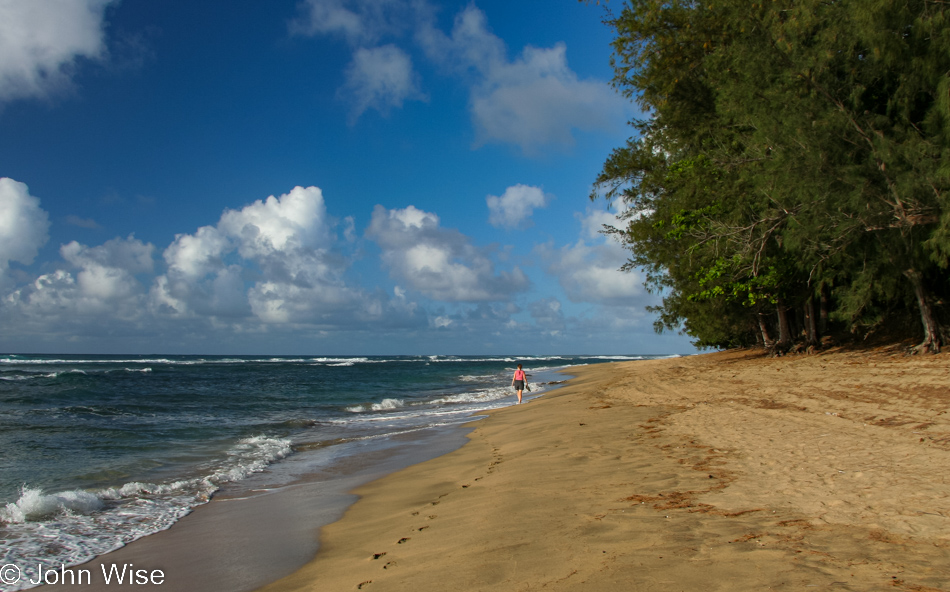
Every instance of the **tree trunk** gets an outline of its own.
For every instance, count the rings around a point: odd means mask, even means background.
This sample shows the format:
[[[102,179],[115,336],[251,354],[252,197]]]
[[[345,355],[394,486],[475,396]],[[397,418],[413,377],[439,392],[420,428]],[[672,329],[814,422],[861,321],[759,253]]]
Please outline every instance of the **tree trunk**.
[[[820,290],[820,307],[818,329],[819,334],[826,335],[828,330],[828,289],[826,284],[822,283]]]
[[[779,297],[776,308],[779,330],[779,339],[776,345],[783,346],[788,346],[791,342],[790,329],[788,319],[787,310],[783,299]]]
[[[805,321],[803,318],[802,310],[795,306],[792,310],[791,335],[793,336],[793,340],[796,340],[802,336],[805,332]]]
[[[915,353],[939,353],[941,345],[940,336],[940,331],[932,310],[929,300],[927,292],[919,272],[911,268],[903,273],[911,282],[914,287],[924,331],[924,338],[922,342],[914,348]]]
[[[761,338],[764,344],[764,347],[769,348],[772,344],[772,340],[769,335],[764,313],[759,313],[757,314]]]
[[[815,316],[814,298],[812,294],[809,294],[804,306],[805,329],[806,337],[806,341],[808,345],[818,345],[818,340]]]

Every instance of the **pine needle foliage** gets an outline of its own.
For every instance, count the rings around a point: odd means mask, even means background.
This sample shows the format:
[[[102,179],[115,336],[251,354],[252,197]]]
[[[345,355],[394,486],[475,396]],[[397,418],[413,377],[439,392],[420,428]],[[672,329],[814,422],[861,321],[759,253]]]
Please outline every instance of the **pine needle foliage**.
[[[618,14],[607,19],[616,32],[613,48],[614,86],[643,110],[630,139],[607,158],[592,196],[621,205],[624,225],[610,230],[631,250],[627,268],[644,268],[649,288],[664,295],[656,326],[659,331],[683,328],[699,346],[726,347],[758,343],[783,350],[802,342],[813,346],[834,327],[863,335],[891,319],[918,318],[919,351],[935,352],[948,343],[950,273],[950,2],[928,0],[627,0]]]

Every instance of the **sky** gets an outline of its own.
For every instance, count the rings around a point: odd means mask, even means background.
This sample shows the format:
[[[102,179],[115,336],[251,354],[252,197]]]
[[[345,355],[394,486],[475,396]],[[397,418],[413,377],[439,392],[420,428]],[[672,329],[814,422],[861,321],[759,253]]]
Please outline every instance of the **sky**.
[[[27,353],[310,354],[658,354],[695,352],[686,336],[653,332],[654,315],[644,309],[660,301],[643,288],[643,273],[618,271],[630,253],[599,230],[616,222],[616,205],[589,198],[594,180],[610,151],[626,142],[637,107],[610,87],[610,33],[603,6],[571,0],[161,0],[0,0],[0,351]]]

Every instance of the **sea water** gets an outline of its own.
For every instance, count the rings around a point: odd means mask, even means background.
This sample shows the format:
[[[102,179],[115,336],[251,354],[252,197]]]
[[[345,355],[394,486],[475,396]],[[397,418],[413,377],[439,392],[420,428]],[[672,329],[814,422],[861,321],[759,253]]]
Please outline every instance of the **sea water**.
[[[567,366],[655,356],[458,357],[454,356],[334,357],[289,357],[0,355],[0,563],[51,569],[82,563],[134,540],[165,529],[226,486],[234,488],[254,474],[281,467],[279,463],[305,451],[321,450],[323,462],[332,463],[366,449],[353,443],[391,440],[417,431],[442,428],[469,421],[474,413],[516,403],[510,384],[515,364],[523,362],[536,396],[551,386],[537,383],[537,376],[558,380],[551,372]],[[0,590],[22,589],[35,574],[26,571],[16,587],[0,584]]]

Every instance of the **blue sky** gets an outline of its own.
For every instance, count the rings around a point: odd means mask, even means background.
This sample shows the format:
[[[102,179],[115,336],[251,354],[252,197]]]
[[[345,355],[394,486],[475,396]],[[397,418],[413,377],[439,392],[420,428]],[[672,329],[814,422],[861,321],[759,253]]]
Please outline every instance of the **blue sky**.
[[[373,0],[113,0],[0,0],[0,349],[11,352],[271,354],[686,353],[694,351],[685,336],[654,334],[641,274],[619,272],[627,253],[597,231],[614,218],[604,201],[590,202],[591,184],[611,149],[625,142],[635,107],[610,88],[610,33],[601,7],[568,0],[497,1]]]

